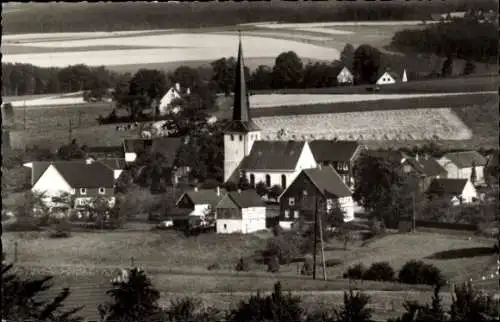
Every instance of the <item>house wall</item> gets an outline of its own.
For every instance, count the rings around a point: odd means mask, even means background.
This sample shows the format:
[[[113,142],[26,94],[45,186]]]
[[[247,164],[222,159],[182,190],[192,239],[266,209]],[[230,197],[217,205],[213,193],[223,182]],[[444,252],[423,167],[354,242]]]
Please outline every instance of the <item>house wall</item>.
[[[242,231],[243,223],[242,225],[242,220],[236,219],[217,219],[216,222],[216,232],[220,234],[222,234],[241,233]]]
[[[251,207],[242,209],[234,208],[220,208],[217,210],[216,229],[217,233],[225,234],[230,233],[242,233],[244,234],[266,229],[266,207]],[[221,212],[225,212],[225,216],[220,216]],[[241,219],[237,218],[241,215]]]
[[[446,169],[447,173],[447,178],[466,179],[470,179],[472,172],[472,167],[464,168],[460,169],[453,163],[445,157],[440,158],[437,162]],[[484,183],[484,166],[476,166],[476,183]]]
[[[353,76],[348,69],[344,67],[338,75],[337,78],[337,82],[340,84],[349,83],[353,83]]]
[[[251,207],[242,209],[242,225],[243,233],[252,233],[257,231],[266,229],[266,207]]]
[[[59,197],[62,193],[66,193],[73,194],[73,189],[60,174],[54,166],[50,165],[37,181],[32,188],[33,192],[45,193],[45,201],[48,206],[54,206],[57,204],[52,202],[52,197]]]
[[[462,196],[462,202],[465,203],[469,203],[473,202],[473,199],[477,199],[478,197],[477,191],[473,185],[470,181],[468,181],[464,188],[464,189],[461,196]]]
[[[114,175],[114,179],[117,180],[120,176],[123,171],[124,170],[121,169],[117,170],[113,170]]]
[[[254,142],[260,140],[260,131],[252,131],[254,132],[242,133],[224,133],[224,182],[228,181],[233,173],[239,166],[245,156],[247,156],[250,152]]]
[[[376,84],[379,85],[388,84],[392,84],[396,83],[396,82],[392,76],[387,73],[385,73],[377,80]]]
[[[135,162],[136,158],[137,158],[137,154],[134,152],[126,152],[125,155],[125,162]]]

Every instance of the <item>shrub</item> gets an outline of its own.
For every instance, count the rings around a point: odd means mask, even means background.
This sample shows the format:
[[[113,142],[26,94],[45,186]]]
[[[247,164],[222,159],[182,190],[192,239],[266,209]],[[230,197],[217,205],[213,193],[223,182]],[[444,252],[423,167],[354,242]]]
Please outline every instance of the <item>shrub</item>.
[[[301,269],[301,275],[309,276],[313,274],[313,261],[312,257],[308,256],[307,256],[304,261],[303,265]]]
[[[12,232],[16,231],[20,232],[27,231],[40,231],[41,229],[34,220],[22,219],[24,220],[18,220],[12,223],[7,225],[3,225],[3,229],[6,231],[10,231]]]
[[[287,264],[293,261],[297,257],[301,254],[301,247],[303,242],[303,238],[297,234],[292,232],[288,232],[274,237],[270,238],[267,243],[266,248],[263,252],[263,257],[268,258],[275,256],[278,258],[280,264]]]
[[[284,231],[282,227],[278,225],[273,226],[272,231],[274,236],[280,236]]]
[[[54,230],[49,236],[52,238],[67,238],[71,236],[71,225],[68,221],[64,220],[62,220],[55,224],[55,226]]]
[[[412,260],[408,262],[403,266],[399,272],[398,276],[398,280],[403,283],[410,284],[418,284],[437,285],[435,284],[443,285],[445,281],[439,269],[434,266],[430,264],[427,264],[421,261]]]
[[[379,262],[377,263],[373,263],[367,271],[363,274],[363,279],[365,280],[382,281],[393,281],[395,273],[392,267],[386,262]]]
[[[336,259],[329,259],[325,261],[325,266],[328,267],[333,267],[341,264],[342,262],[340,260]]]
[[[361,263],[358,264],[349,268],[343,275],[344,278],[355,279],[362,279],[366,269]]]
[[[215,264],[211,264],[206,268],[210,271],[215,270],[220,270],[220,265],[217,263],[213,263]]]
[[[275,256],[272,256],[268,262],[268,272],[275,273],[279,272],[280,266],[278,258]]]
[[[249,269],[249,265],[248,263],[244,258],[240,258],[237,264],[236,265],[235,270],[238,271],[246,271],[244,272],[251,270]]]

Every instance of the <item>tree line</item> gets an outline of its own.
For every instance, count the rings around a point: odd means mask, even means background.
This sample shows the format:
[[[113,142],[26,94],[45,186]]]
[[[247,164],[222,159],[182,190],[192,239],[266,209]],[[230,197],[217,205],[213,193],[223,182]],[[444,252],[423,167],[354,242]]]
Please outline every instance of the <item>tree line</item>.
[[[374,321],[373,316],[374,310],[368,307],[372,298],[361,291],[346,290],[341,305],[332,303],[327,309],[315,310],[304,310],[301,297],[284,291],[280,282],[276,282],[271,295],[262,295],[258,293],[240,301],[233,309],[225,311],[217,308],[203,305],[200,300],[190,297],[185,297],[172,300],[166,308],[159,305],[160,293],[152,283],[150,278],[140,267],[123,270],[121,275],[112,280],[106,293],[109,297],[108,302],[97,304],[101,322],[167,321],[172,322],[189,322],[193,321],[216,322],[222,321],[233,322],[253,321],[258,322],[283,322],[287,321],[308,322],[363,322]],[[4,263],[2,258],[2,318],[8,321],[36,320],[42,322],[79,322],[84,320],[79,314],[82,308],[67,309],[63,307],[71,292],[69,288],[63,289],[56,297],[49,301],[36,301],[37,297],[52,286],[50,283],[52,276],[37,278],[27,278],[16,272],[11,264]],[[387,319],[391,322],[429,321],[482,322],[498,321],[499,308],[495,299],[490,295],[483,295],[467,283],[456,287],[452,291],[452,302],[450,308],[445,309],[442,302],[439,285],[435,286],[431,302],[423,304],[415,301],[407,301],[403,304],[405,310],[400,317]]]
[[[409,50],[424,53],[431,53],[444,57],[486,62],[496,62],[498,54],[498,34],[496,24],[488,22],[481,23],[475,19],[467,19],[454,19],[450,22],[441,22],[437,24],[432,24],[421,30],[404,30],[396,32],[392,40],[391,46],[404,52]]]
[[[468,1],[460,0],[451,2],[421,2],[417,5],[401,2],[362,3],[358,2],[324,3],[310,3],[298,7],[294,2],[278,2],[234,3],[228,2],[220,3],[186,3],[181,6],[169,3],[128,3],[120,6],[110,3],[88,5],[82,4],[64,4],[60,5],[34,4],[19,6],[23,10],[9,12],[5,22],[5,34],[23,33],[58,32],[108,31],[121,30],[138,30],[224,26],[263,21],[276,21],[292,23],[303,22],[385,20],[420,20],[429,19],[431,14],[465,10]],[[496,2],[492,0],[475,1],[475,5],[482,5],[486,8],[496,9]]]

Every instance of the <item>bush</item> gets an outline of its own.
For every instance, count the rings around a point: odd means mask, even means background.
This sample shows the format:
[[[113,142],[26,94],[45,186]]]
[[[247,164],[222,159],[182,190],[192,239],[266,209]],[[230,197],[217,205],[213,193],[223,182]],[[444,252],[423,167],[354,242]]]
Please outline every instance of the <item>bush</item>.
[[[344,278],[355,279],[362,279],[366,270],[366,269],[361,263],[359,264],[358,264],[349,268],[343,275]]]
[[[241,257],[236,265],[235,270],[238,271],[245,271],[245,272],[250,270],[248,262],[242,258]]]
[[[210,271],[215,270],[220,270],[220,265],[217,263],[215,263],[210,265],[206,268]]]
[[[268,240],[266,248],[262,253],[263,257],[268,259],[274,256],[278,258],[280,264],[289,264],[297,257],[301,254],[301,249],[303,242],[303,238],[299,235],[292,232],[288,232],[286,233],[282,233],[281,235],[273,237]]]
[[[272,256],[268,262],[268,272],[275,273],[279,272],[280,266],[278,258],[275,256]]]
[[[386,262],[380,262],[378,263],[373,263],[367,271],[363,274],[363,279],[365,280],[382,281],[393,281],[395,273],[392,267]]]
[[[280,236],[284,231],[282,227],[278,224],[278,225],[273,226],[272,231],[274,236]]]
[[[41,229],[34,220],[18,220],[10,224],[6,225],[3,226],[3,229],[8,232],[12,232],[17,231],[17,232],[32,231],[40,231]]]
[[[49,236],[52,238],[67,238],[71,236],[71,225],[68,221],[64,220],[62,220],[55,224],[55,226],[54,230]]]
[[[343,262],[337,259],[329,259],[325,261],[325,266],[328,267],[332,267],[340,265]]]
[[[431,264],[427,264],[421,261],[412,260],[408,262],[403,266],[399,272],[398,276],[398,280],[403,283],[411,284],[444,285],[445,281],[440,270]]]
[[[309,276],[313,274],[313,261],[312,257],[309,256],[305,258],[303,265],[301,269],[301,275]]]

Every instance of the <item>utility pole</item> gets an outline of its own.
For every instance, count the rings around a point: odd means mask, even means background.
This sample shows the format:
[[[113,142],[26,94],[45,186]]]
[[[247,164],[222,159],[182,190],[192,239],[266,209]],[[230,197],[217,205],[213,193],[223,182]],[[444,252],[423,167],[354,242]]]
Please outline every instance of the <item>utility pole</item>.
[[[26,130],[26,100],[24,100],[23,103],[23,116],[24,130]]]
[[[320,207],[319,226],[320,239],[321,247],[322,264],[323,268],[323,275],[325,282],[327,279],[326,266],[324,252],[323,234],[322,229],[322,219],[323,209],[324,208]]]
[[[412,197],[412,232],[415,233],[416,231],[416,227],[415,210],[415,206],[416,192],[413,192]]]
[[[317,279],[316,278],[316,264],[317,242],[317,214],[318,210],[317,201],[317,195],[315,195],[315,199],[314,220],[314,241],[313,260],[313,280]]]
[[[72,138],[72,123],[70,118],[69,123],[69,131],[68,144],[71,144]]]

